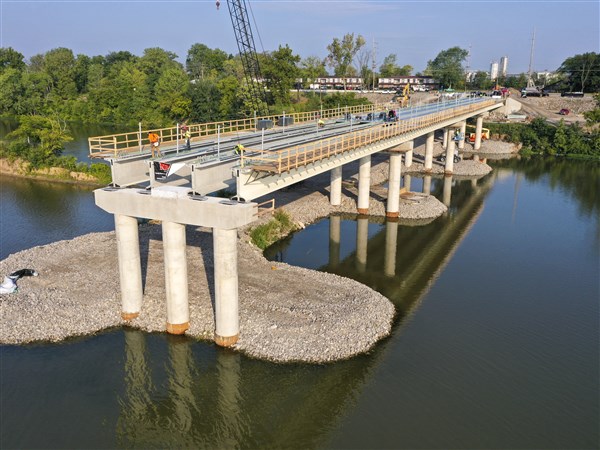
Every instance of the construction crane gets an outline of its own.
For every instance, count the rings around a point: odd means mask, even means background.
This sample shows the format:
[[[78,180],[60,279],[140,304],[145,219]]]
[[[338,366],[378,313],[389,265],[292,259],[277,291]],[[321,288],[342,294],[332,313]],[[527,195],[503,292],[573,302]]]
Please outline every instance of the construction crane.
[[[242,61],[245,77],[250,93],[253,108],[259,116],[268,114],[266,93],[262,83],[261,73],[258,59],[255,47],[254,40],[246,6],[246,0],[227,0],[228,7],[239,52]],[[217,0],[216,5],[218,10],[221,2]]]

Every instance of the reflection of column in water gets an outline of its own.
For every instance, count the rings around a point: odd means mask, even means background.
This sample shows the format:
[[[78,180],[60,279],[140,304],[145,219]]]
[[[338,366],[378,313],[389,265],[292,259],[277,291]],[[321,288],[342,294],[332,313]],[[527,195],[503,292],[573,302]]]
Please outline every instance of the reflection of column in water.
[[[384,268],[384,272],[386,276],[391,277],[395,276],[396,260],[397,238],[398,230],[398,222],[395,220],[388,220],[386,223],[385,256]]]
[[[240,354],[228,351],[218,351],[217,356],[218,409],[219,417],[215,421],[215,425],[219,428],[215,434],[221,442],[216,443],[215,448],[241,448],[244,440],[244,430],[247,424],[242,423],[240,408]]]
[[[411,176],[407,174],[405,174],[404,177],[404,187],[407,192],[410,192],[411,188]]]
[[[195,398],[192,390],[194,377],[193,374],[193,357],[191,352],[190,341],[186,338],[169,339],[169,345],[168,349],[171,363],[171,367],[169,373],[169,398],[173,409],[169,417],[172,428],[182,431],[189,431],[192,427],[192,416],[194,411],[197,410]]]
[[[338,267],[340,258],[340,238],[341,220],[340,216],[331,215],[329,219],[329,265],[333,268]]]
[[[431,193],[431,177],[430,175],[426,175],[424,176],[423,185],[423,193],[427,195],[430,195]]]
[[[451,196],[452,180],[452,176],[445,176],[444,178],[443,191],[443,204],[448,207],[450,207]]]
[[[156,409],[152,399],[152,393],[154,389],[145,356],[146,348],[146,335],[140,331],[124,329],[125,349],[125,398],[119,401],[121,410],[116,429],[117,438],[119,447],[129,447],[149,427],[155,425],[151,423],[156,414]]]
[[[367,257],[368,229],[368,218],[364,217],[358,217],[357,220],[357,232],[356,267],[358,271],[362,273],[366,271]]]
[[[476,180],[475,178],[471,180],[471,185],[473,189],[474,187],[474,190],[477,186],[477,178]]]

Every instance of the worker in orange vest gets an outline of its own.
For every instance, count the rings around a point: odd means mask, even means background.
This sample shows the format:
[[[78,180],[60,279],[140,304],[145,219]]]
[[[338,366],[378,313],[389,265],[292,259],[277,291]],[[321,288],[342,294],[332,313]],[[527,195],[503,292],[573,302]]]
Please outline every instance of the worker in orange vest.
[[[160,139],[159,135],[153,132],[148,133],[148,137],[151,147],[152,158],[154,158],[156,152],[156,156],[161,156],[160,150],[159,147],[160,143]]]

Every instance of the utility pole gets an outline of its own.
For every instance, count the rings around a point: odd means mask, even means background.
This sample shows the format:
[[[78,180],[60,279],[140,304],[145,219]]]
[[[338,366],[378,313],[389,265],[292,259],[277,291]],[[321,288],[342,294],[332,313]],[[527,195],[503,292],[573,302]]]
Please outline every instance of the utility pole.
[[[531,47],[528,74],[527,88],[533,87],[535,87],[535,85],[533,81],[532,74],[534,50],[535,36],[535,26],[533,30],[533,31]]]
[[[375,40],[373,37],[372,44],[372,87],[373,93],[375,90],[375,79],[376,59],[376,45]]]

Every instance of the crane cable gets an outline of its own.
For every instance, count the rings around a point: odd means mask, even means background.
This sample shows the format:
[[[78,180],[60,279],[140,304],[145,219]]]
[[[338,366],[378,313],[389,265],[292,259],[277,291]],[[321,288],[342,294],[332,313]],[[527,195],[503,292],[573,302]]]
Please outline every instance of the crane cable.
[[[252,17],[254,25],[254,29],[256,30],[260,44],[263,54],[265,53],[265,50],[263,45],[261,36],[254,16],[250,0],[247,0],[247,5],[248,3],[249,7]]]

